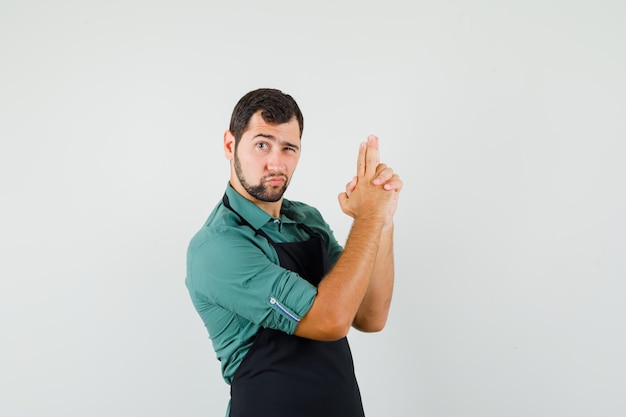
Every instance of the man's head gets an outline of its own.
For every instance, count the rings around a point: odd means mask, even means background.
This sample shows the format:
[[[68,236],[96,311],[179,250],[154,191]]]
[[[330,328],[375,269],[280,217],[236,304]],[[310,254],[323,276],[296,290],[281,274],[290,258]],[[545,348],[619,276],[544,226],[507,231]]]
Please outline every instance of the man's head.
[[[291,96],[276,89],[263,88],[252,91],[243,96],[236,105],[231,116],[229,129],[235,137],[235,144],[237,145],[246,129],[250,120],[255,113],[261,110],[261,116],[265,122],[273,124],[280,124],[288,122],[295,117],[298,123],[301,137],[303,129],[303,116],[297,103]]]
[[[224,139],[225,156],[231,161],[231,174],[230,183],[239,193],[265,210],[273,216],[278,217],[283,195],[299,160],[303,122],[302,114],[293,98],[277,90],[269,89],[260,89],[248,93],[239,101],[234,109],[229,130],[225,132]]]

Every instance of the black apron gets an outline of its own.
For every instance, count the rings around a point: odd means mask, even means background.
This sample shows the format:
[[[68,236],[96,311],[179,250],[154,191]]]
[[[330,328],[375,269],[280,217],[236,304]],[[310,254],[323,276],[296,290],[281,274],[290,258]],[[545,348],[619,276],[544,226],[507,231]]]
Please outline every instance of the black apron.
[[[361,398],[354,371],[352,355],[346,338],[331,342],[317,341],[287,334],[281,331],[262,327],[256,335],[252,346],[235,373],[231,386],[230,417],[364,417]],[[297,273],[316,287],[331,267],[325,244],[321,237],[304,224],[298,224],[312,237],[301,242],[276,243],[259,228],[256,233],[266,238],[276,251],[281,266]],[[225,206],[235,212],[248,227],[253,227],[231,207],[225,194],[223,201]]]

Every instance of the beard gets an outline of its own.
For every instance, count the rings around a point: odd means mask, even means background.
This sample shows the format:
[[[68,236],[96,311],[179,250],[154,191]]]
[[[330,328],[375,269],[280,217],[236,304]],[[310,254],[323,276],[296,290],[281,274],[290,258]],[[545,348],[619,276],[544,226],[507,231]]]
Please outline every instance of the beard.
[[[239,181],[246,192],[259,201],[268,202],[276,202],[280,200],[287,188],[290,179],[284,174],[271,174],[261,178],[260,183],[256,185],[252,185],[247,182],[243,174],[240,161],[235,153],[234,160],[234,164],[235,172]],[[265,181],[277,177],[281,177],[285,180],[282,186],[278,187],[265,184]]]

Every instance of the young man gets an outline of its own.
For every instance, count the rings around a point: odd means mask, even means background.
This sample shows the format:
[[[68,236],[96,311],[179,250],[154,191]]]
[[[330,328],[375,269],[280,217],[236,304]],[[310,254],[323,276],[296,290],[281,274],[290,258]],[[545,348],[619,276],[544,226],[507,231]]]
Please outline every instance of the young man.
[[[224,135],[224,154],[230,162],[230,180],[224,195],[202,228],[191,240],[188,251],[186,284],[193,302],[209,333],[226,382],[231,385],[231,398],[227,417],[359,417],[364,415],[346,335],[351,326],[366,332],[381,331],[386,321],[393,289],[393,219],[402,182],[392,169],[379,162],[378,139],[372,135],[359,147],[356,175],[339,196],[341,209],[353,218],[353,225],[343,250],[316,208],[283,198],[300,156],[303,118],[298,106],[291,96],[274,89],[259,89],[246,94],[234,108],[229,129]]]

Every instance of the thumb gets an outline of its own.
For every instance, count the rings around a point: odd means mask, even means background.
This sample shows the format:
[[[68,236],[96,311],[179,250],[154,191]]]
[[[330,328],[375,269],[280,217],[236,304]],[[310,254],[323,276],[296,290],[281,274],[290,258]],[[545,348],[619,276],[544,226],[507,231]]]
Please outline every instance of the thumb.
[[[343,207],[346,203],[348,199],[348,196],[346,192],[342,192],[338,194],[339,205]]]
[[[348,202],[349,199],[347,193],[343,192],[338,194],[338,198],[341,210],[346,214],[354,218],[354,214],[352,210],[349,209]]]
[[[345,192],[347,196],[348,198],[352,192],[356,188],[357,182],[357,177],[355,176],[351,181],[346,184],[346,190]]]

